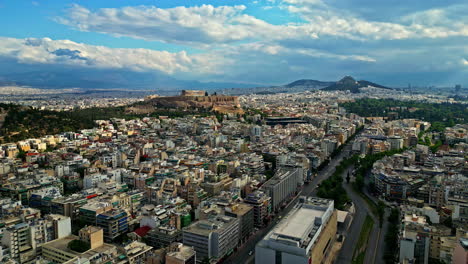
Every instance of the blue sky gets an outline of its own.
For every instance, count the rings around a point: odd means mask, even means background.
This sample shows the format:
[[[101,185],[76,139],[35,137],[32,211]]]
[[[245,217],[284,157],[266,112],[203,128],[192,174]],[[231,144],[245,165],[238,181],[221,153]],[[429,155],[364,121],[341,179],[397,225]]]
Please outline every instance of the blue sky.
[[[10,74],[30,72],[49,72],[62,66],[91,72],[100,69],[164,75],[178,79],[208,81],[265,84],[282,84],[298,79],[336,80],[347,74],[392,86],[404,86],[408,84],[450,86],[460,83],[468,87],[468,13],[468,3],[464,1],[415,0],[411,1],[391,0],[384,1],[364,0],[261,0],[252,1],[224,0],[203,1],[199,0],[75,0],[50,0],[44,1],[0,0],[0,80],[7,80]]]

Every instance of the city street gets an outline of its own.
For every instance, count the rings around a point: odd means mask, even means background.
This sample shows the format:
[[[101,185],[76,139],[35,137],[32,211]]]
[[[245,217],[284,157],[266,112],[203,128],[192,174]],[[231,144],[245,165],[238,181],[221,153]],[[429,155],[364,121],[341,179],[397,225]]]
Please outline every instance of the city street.
[[[260,230],[255,234],[242,246],[222,263],[234,264],[243,263],[254,263],[254,254],[249,256],[249,252],[255,250],[255,246],[268,232],[272,230],[276,223],[280,221],[279,216],[283,217],[285,215],[292,209],[300,195],[305,195],[307,196],[313,194],[318,184],[332,175],[335,170],[335,168],[341,161],[345,157],[349,154],[351,146],[351,142],[348,142],[343,149],[335,158],[331,159],[329,164],[321,171],[318,174],[309,184],[304,185],[300,194],[277,215],[273,219],[268,226]]]
[[[388,209],[386,209],[382,228],[380,228],[378,218],[373,215],[367,204],[361,196],[355,192],[351,184],[343,180],[343,186],[356,208],[352,223],[348,231],[341,250],[335,263],[340,264],[351,263],[354,251],[354,248],[358,241],[363,224],[367,214],[371,216],[374,221],[374,224],[371,231],[365,257],[364,263],[383,263],[383,255],[385,243],[384,239],[385,235],[385,231],[388,225],[386,219],[388,216]],[[348,172],[352,172],[354,168],[350,167],[347,171],[343,173],[342,177],[345,178]],[[368,194],[367,194],[376,204],[379,200],[375,198]]]
[[[351,263],[355,247],[359,238],[360,232],[365,219],[366,215],[369,211],[366,204],[359,195],[355,194],[352,188],[351,184],[347,184],[344,180],[343,185],[348,195],[348,196],[352,201],[355,207],[355,211],[351,225],[348,230],[346,234],[344,242],[337,259],[335,263],[340,264],[344,264]],[[347,172],[344,172],[343,178],[345,178]]]

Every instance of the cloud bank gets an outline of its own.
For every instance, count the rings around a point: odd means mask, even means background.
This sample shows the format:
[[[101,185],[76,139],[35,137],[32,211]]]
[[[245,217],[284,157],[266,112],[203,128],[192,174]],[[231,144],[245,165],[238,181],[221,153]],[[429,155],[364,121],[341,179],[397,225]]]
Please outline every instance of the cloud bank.
[[[49,66],[65,65],[86,69],[121,69],[138,72],[158,72],[178,78],[208,81],[251,82],[265,84],[280,84],[299,78],[310,78],[332,80],[348,74],[381,82],[388,85],[400,85],[412,82],[443,84],[455,82],[468,82],[467,73],[468,50],[464,44],[468,39],[468,15],[463,11],[468,9],[468,5],[462,2],[437,6],[433,0],[425,6],[422,0],[409,3],[402,7],[395,2],[381,4],[367,0],[335,0],[331,1],[313,0],[276,0],[260,8],[264,14],[258,17],[249,9],[261,3],[229,6],[204,5],[184,7],[162,8],[155,6],[132,6],[116,8],[92,8],[74,4],[53,20],[76,32],[93,32],[115,37],[117,43],[121,37],[180,46],[187,51],[174,52],[139,48],[112,48],[65,40],[53,40],[49,38],[28,38],[24,39],[0,37],[0,73],[2,59],[11,61],[18,65],[34,65],[39,71],[42,64],[45,70]],[[275,12],[284,12],[287,17],[286,22],[274,21]],[[394,6],[388,13],[384,11]]]

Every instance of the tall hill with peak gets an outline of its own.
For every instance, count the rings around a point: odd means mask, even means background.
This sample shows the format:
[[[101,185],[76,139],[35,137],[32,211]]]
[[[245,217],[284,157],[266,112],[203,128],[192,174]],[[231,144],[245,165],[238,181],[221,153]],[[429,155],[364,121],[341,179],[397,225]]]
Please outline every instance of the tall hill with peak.
[[[353,77],[349,76],[346,76],[340,80],[339,81],[328,86],[322,89],[322,90],[327,91],[344,91],[348,90],[352,92],[353,93],[359,93],[359,89],[362,88],[370,86],[383,89],[392,89],[369,81],[364,80],[356,81]]]

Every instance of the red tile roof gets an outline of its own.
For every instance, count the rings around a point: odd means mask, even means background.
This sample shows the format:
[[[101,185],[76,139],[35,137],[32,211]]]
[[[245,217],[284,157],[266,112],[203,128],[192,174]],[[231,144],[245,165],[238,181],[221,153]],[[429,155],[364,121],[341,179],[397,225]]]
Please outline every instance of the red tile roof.
[[[146,234],[151,230],[151,227],[147,226],[144,226],[139,228],[134,231],[139,237],[143,237],[147,235]]]

